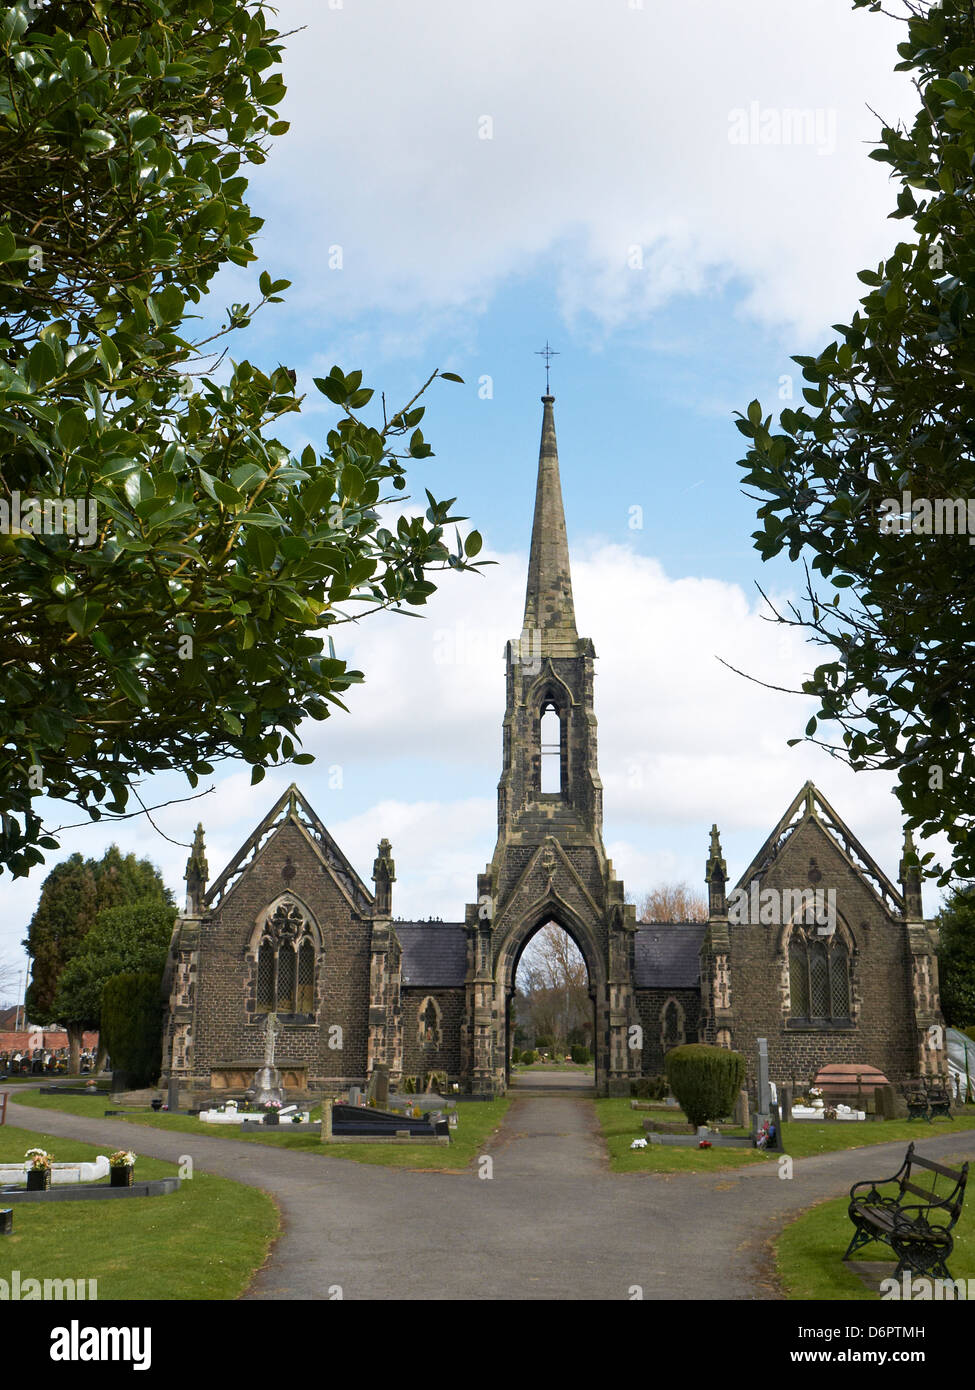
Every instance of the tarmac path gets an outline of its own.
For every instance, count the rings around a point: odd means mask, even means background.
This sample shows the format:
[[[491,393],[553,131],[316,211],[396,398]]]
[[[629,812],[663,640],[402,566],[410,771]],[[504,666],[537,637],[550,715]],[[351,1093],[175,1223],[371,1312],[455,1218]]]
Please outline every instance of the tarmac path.
[[[141,1153],[173,1161],[188,1153],[199,1169],[263,1189],[273,1196],[282,1214],[282,1232],[244,1297],[248,1299],[505,1300],[624,1300],[638,1296],[653,1300],[761,1300],[781,1297],[772,1272],[769,1243],[793,1215],[823,1199],[843,1195],[854,1181],[895,1172],[907,1146],[901,1141],[795,1161],[792,1180],[782,1180],[777,1162],[705,1174],[612,1174],[592,1101],[570,1095],[516,1097],[480,1159],[461,1173],[407,1171],[255,1144],[141,1127],[122,1121],[88,1118],[8,1104],[7,1123],[115,1148],[134,1146]],[[975,1130],[946,1134],[918,1133],[919,1146],[927,1156],[975,1156]]]

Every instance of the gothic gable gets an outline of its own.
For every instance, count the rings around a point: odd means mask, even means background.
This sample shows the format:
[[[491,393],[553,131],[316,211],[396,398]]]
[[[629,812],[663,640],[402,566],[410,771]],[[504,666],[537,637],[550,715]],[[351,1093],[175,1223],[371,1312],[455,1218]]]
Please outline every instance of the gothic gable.
[[[904,905],[903,896],[813,784],[809,781],[798,794],[760,850],[738,881],[736,888],[747,890],[754,879],[763,884],[773,875],[781,887],[787,878],[794,887],[839,887],[855,880],[886,913],[900,918]],[[826,881],[827,864],[829,868],[829,885]]]
[[[305,859],[309,854],[333,882],[352,912],[364,917],[372,915],[374,904],[373,897],[301,792],[293,783],[255,829],[205,895],[204,904],[211,911],[221,908],[237,887],[243,875],[255,868],[284,827],[289,827],[293,838],[296,834]],[[288,867],[282,868],[282,878],[288,882]]]
[[[595,929],[601,927],[603,915],[565,851],[554,837],[550,836],[535,851],[498,910],[494,922],[496,935],[503,938],[506,925],[538,916],[549,906],[556,917],[560,907],[566,908],[573,917]]]

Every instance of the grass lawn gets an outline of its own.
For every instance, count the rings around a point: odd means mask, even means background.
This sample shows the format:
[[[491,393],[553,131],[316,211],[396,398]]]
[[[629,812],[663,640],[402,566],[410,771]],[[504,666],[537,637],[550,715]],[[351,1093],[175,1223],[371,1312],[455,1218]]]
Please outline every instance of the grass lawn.
[[[892,1121],[842,1122],[821,1125],[809,1122],[789,1123],[784,1127],[786,1152],[795,1157],[806,1157],[838,1150],[871,1146],[879,1143],[903,1141],[905,1148],[912,1140],[920,1144],[925,1140],[946,1132],[958,1132],[975,1128],[975,1106],[964,1106],[953,1120],[936,1120],[929,1124],[923,1121],[896,1120]]]
[[[841,1258],[849,1243],[853,1230],[848,1214],[848,1197],[822,1203],[810,1209],[785,1228],[776,1245],[776,1267],[784,1290],[789,1299],[883,1301],[878,1293],[874,1293],[850,1270]],[[975,1217],[966,1204],[954,1230],[955,1244],[948,1266],[954,1279],[975,1279]],[[863,1246],[855,1258],[867,1261],[889,1261],[892,1276],[896,1258],[888,1247],[881,1244]]]
[[[750,1150],[713,1148],[709,1150],[666,1146],[650,1146],[645,1150],[631,1150],[629,1146],[633,1138],[644,1137],[643,1120],[649,1118],[679,1121],[685,1117],[672,1107],[666,1112],[633,1111],[627,1098],[602,1098],[595,1102],[609,1150],[612,1171],[626,1173],[641,1171],[660,1172],[692,1172],[743,1166],[777,1157]],[[844,1122],[820,1125],[809,1122],[785,1124],[784,1129],[785,1153],[796,1158],[902,1140],[905,1145],[913,1139],[919,1142],[945,1132],[957,1132],[975,1128],[975,1107],[964,1107],[963,1114],[950,1121],[936,1121],[931,1124],[916,1121]]]
[[[164,1113],[136,1113],[114,1117],[126,1123],[213,1137],[256,1143],[349,1159],[362,1163],[412,1169],[462,1170],[481,1153],[488,1137],[498,1126],[510,1102],[507,1098],[493,1101],[458,1103],[458,1127],[451,1131],[451,1145],[333,1144],[323,1145],[317,1132],[290,1132],[286,1124],[262,1129],[260,1133],[239,1133],[239,1126],[203,1124],[194,1117]],[[18,1103],[41,1110],[49,1109],[103,1120],[106,1107],[105,1097],[40,1095],[34,1091],[18,1097]],[[312,1109],[312,1118],[320,1118],[320,1105]]]
[[[533,1072],[576,1072],[594,1075],[594,1063],[579,1064],[571,1062],[557,1061],[538,1061],[532,1064],[527,1065],[520,1063],[513,1064],[511,1068],[511,1074]]]
[[[176,1193],[159,1197],[52,1204],[14,1204],[13,1234],[0,1240],[0,1277],[9,1280],[13,1269],[19,1270],[21,1278],[97,1279],[98,1299],[151,1300],[234,1299],[241,1294],[263,1262],[280,1225],[276,1206],[267,1193],[197,1171]],[[88,1160],[106,1151],[86,1143],[9,1126],[0,1127],[0,1162],[20,1161],[29,1147],[43,1147],[58,1161]],[[176,1175],[176,1164],[141,1156],[136,1165],[136,1177],[143,1180]]]
[[[7,1076],[0,1080],[0,1091],[10,1086],[25,1085],[44,1085],[61,1084],[75,1086],[86,1086],[90,1078],[86,1075],[80,1076],[71,1076],[60,1073],[56,1074],[34,1075],[30,1074]],[[110,1081],[105,1079],[95,1082],[100,1087],[107,1089],[110,1085]]]
[[[632,1139],[645,1137],[642,1120],[646,1118],[663,1118],[663,1111],[660,1115],[631,1110],[628,1098],[600,1098],[594,1102],[609,1152],[612,1172],[621,1173],[648,1172],[694,1172],[720,1170],[769,1161],[774,1157],[755,1150],[713,1148],[708,1150],[660,1145],[648,1145],[647,1149],[630,1150]],[[680,1111],[672,1107],[665,1113],[668,1120],[678,1122],[685,1119]],[[745,1133],[733,1130],[729,1133]]]

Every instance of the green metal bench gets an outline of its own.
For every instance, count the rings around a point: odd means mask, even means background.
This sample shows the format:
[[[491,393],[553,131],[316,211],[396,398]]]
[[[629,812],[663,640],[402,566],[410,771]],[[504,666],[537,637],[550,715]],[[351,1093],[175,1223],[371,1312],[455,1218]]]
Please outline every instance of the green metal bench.
[[[843,1259],[849,1259],[860,1247],[877,1240],[890,1246],[898,1258],[895,1278],[908,1269],[921,1276],[951,1278],[946,1262],[953,1249],[952,1231],[962,1210],[969,1164],[965,1163],[957,1170],[920,1156],[911,1142],[901,1167],[892,1178],[855,1183],[850,1192],[849,1216],[854,1225],[854,1233]],[[921,1181],[915,1180],[915,1172],[922,1169]],[[924,1175],[930,1175],[923,1187]]]

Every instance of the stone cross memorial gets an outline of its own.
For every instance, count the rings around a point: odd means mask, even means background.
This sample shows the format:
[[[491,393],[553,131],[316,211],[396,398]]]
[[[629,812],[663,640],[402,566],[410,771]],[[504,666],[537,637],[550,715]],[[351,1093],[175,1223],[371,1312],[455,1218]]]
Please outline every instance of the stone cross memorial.
[[[248,1097],[259,1105],[273,1102],[284,1103],[284,1094],[280,1073],[275,1065],[275,1047],[277,1035],[280,1029],[275,1012],[270,1012],[267,1016],[265,1040],[265,1057],[263,1066],[256,1072]]]

